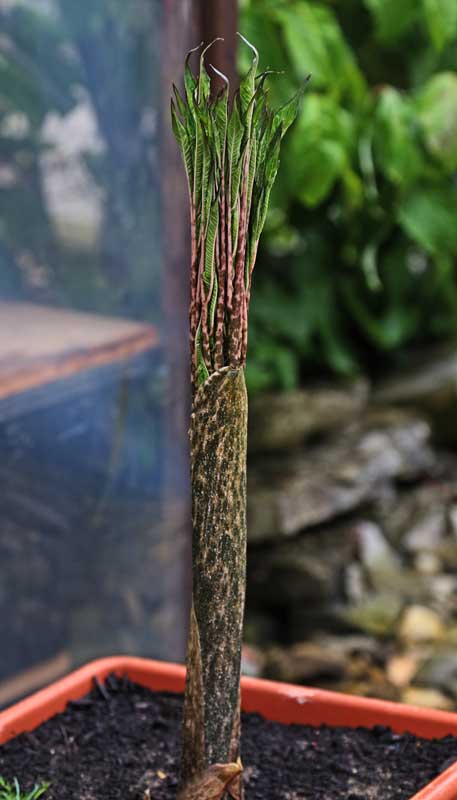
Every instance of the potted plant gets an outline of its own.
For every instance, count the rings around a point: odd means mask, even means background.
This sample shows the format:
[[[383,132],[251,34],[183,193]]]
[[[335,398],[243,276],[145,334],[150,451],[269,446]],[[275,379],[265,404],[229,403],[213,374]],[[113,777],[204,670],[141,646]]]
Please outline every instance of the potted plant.
[[[203,60],[210,45],[201,51],[199,77],[194,77],[187,57],[184,76],[185,100],[174,86],[172,109],[173,130],[181,148],[188,181],[192,242],[191,265],[190,344],[193,399],[190,430],[193,533],[193,589],[183,727],[183,750],[181,770],[182,795],[185,799],[187,786],[193,793],[214,763],[231,764],[235,775],[228,791],[234,797],[241,797],[241,766],[239,760],[239,688],[246,571],[246,493],[247,397],[244,373],[247,349],[249,301],[256,253],[278,167],[281,140],[296,117],[301,91],[275,113],[269,110],[265,85],[268,72],[257,75],[258,52],[244,39],[253,52],[252,66],[244,77],[229,110],[229,87],[227,78],[221,92],[211,100],[211,82]]]
[[[388,726],[400,735],[406,731],[430,739],[434,737],[440,738],[452,734],[457,737],[457,715],[447,712],[421,709],[390,702],[342,695],[338,693],[251,678],[241,677],[242,708],[248,712],[257,712],[266,718],[289,724],[358,727]],[[86,665],[31,696],[0,713],[0,743],[18,740],[22,731],[33,731],[46,721],[66,708],[69,703],[85,697],[93,687],[95,679],[101,687],[110,674],[126,675],[134,682],[157,692],[161,691],[182,693],[185,686],[185,668],[177,665],[130,657],[117,657],[97,660]],[[410,800],[454,800],[457,796],[457,764],[445,770],[434,780],[422,789]],[[37,782],[37,773],[24,754],[24,772],[20,777],[21,786],[27,778],[32,786]],[[44,766],[43,780],[50,779],[52,792],[52,776],[46,773],[47,766],[52,760],[52,755],[44,752],[38,754],[37,761]],[[164,735],[161,724],[156,734],[159,738]],[[295,765],[286,763],[284,769],[294,770]],[[4,769],[0,745],[0,772]],[[58,716],[54,718],[61,739]],[[61,797],[60,790],[59,786],[54,797]],[[139,745],[134,741],[131,749],[136,749]],[[93,736],[94,731],[88,730],[87,736]],[[155,795],[150,793],[151,800],[155,800]],[[81,800],[77,795],[71,800]],[[14,776],[7,776],[10,783]],[[155,721],[150,720],[152,730]]]
[[[190,334],[193,399],[190,431],[193,526],[193,597],[187,661],[187,668],[134,658],[121,657],[93,662],[0,714],[0,743],[31,730],[89,692],[95,680],[103,697],[109,694],[102,683],[110,674],[125,675],[138,684],[160,691],[185,692],[182,732],[182,748],[178,800],[240,800],[244,797],[243,766],[240,757],[240,685],[242,707],[283,723],[355,727],[389,726],[393,731],[431,738],[457,734],[457,716],[312,689],[240,677],[241,646],[245,588],[246,530],[246,462],[247,398],[244,377],[252,274],[271,189],[278,169],[281,138],[296,117],[301,92],[275,113],[268,106],[266,79],[269,72],[257,75],[258,53],[249,43],[253,53],[252,65],[230,107],[228,85],[212,99],[211,82],[203,61],[207,48],[201,52],[199,74],[195,78],[186,60],[184,100],[175,87],[172,108],[173,128],[183,153],[188,180],[192,236]],[[457,797],[457,766],[451,766],[415,796],[416,800],[450,800]],[[146,788],[144,797],[152,797]]]

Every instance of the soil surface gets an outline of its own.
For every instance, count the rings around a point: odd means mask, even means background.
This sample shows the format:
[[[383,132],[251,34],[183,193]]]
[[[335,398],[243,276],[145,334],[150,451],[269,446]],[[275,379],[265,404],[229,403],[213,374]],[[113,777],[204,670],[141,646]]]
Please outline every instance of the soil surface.
[[[0,775],[9,780],[17,776],[23,789],[31,789],[36,781],[51,781],[51,786],[43,797],[48,800],[174,800],[176,792],[182,700],[180,696],[153,692],[128,681],[111,676],[103,687],[98,684],[91,694],[79,701],[70,703],[66,711],[43,724],[32,733],[23,734],[0,747]],[[406,800],[457,759],[457,736],[430,741],[409,735],[398,735],[384,727],[352,729],[287,725],[266,721],[256,714],[244,714],[243,720],[242,757],[245,769],[247,800],[398,800]]]

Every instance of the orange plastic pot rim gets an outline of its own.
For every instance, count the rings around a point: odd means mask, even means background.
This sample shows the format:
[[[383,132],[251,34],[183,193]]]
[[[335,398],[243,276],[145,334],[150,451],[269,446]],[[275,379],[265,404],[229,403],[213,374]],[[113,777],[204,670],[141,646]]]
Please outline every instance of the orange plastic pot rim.
[[[442,737],[448,734],[457,735],[457,714],[420,708],[386,701],[357,697],[311,688],[251,678],[242,677],[242,710],[260,713],[267,718],[286,723],[341,725],[352,727],[382,725],[388,726],[398,733],[408,732],[428,738]],[[22,732],[32,730],[57,713],[63,711],[69,701],[78,699],[92,689],[94,676],[103,681],[111,673],[126,675],[132,680],[149,688],[161,691],[183,692],[185,683],[185,668],[179,665],[133,657],[119,656],[93,661],[0,713],[0,744]],[[411,800],[457,800],[457,762],[416,794]]]

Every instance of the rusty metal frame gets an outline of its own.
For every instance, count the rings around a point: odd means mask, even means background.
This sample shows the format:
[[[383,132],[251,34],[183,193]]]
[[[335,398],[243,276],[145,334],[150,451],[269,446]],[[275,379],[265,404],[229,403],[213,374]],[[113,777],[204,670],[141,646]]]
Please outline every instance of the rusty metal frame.
[[[180,650],[184,654],[191,595],[191,525],[189,473],[187,439],[190,410],[190,391],[188,337],[188,319],[190,250],[187,193],[184,173],[179,152],[171,133],[169,118],[170,95],[172,83],[181,84],[184,58],[186,52],[201,41],[207,42],[221,35],[225,42],[217,44],[211,54],[211,63],[230,77],[233,86],[236,82],[235,54],[236,50],[237,0],[162,0],[161,59],[162,112],[161,133],[162,201],[163,277],[163,325],[168,384],[165,391],[167,402],[164,433],[165,457],[163,478],[165,490],[164,503],[165,524],[173,541],[173,550],[182,560],[182,582],[173,589],[181,593],[183,616],[179,630],[168,631],[174,642],[173,651]]]

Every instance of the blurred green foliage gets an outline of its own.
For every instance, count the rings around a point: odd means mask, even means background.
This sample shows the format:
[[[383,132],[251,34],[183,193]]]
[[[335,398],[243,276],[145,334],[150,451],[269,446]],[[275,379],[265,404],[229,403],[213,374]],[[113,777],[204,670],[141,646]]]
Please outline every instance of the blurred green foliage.
[[[159,304],[159,240],[160,228],[157,153],[157,108],[159,88],[158,72],[159,0],[136,0],[130,4],[120,0],[55,0],[39,6],[32,0],[17,0],[0,8],[0,297],[39,299],[74,307],[149,318],[156,317]],[[90,110],[101,145],[97,152],[85,150],[81,141],[80,167],[90,175],[93,193],[102,198],[102,219],[97,242],[73,242],[70,247],[58,237],[46,197],[43,156],[52,147],[43,129],[51,114],[64,117],[83,105]]]
[[[0,48],[0,292],[2,296],[14,296],[24,288],[24,273],[29,263],[33,262],[38,268],[55,264],[58,260],[54,235],[44,199],[40,167],[40,158],[46,147],[40,133],[47,113],[52,109],[63,115],[73,108],[75,102],[72,90],[75,80],[76,67],[62,49],[62,33],[56,24],[45,15],[32,12],[21,6],[0,10],[0,21],[2,36]]]
[[[245,0],[241,4],[241,31],[258,46],[264,66],[281,72],[271,84],[275,102],[285,101],[309,72],[313,75],[297,122],[285,139],[280,169],[256,269],[251,312],[248,380],[252,390],[275,387],[289,389],[309,375],[373,373],[393,362],[405,362],[412,347],[454,337],[457,330],[457,8],[456,0],[289,0]]]

